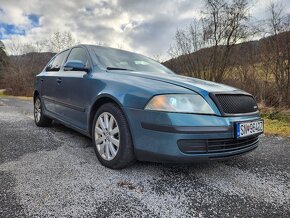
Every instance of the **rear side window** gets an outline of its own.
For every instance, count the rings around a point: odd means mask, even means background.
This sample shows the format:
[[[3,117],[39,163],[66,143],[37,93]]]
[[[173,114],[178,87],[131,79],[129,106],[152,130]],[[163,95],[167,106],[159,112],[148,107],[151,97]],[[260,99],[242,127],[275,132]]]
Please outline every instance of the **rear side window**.
[[[89,58],[85,49],[83,48],[73,48],[69,55],[68,59],[67,60],[67,61],[74,60],[82,61],[86,66],[89,66]]]
[[[69,51],[67,51],[69,50],[65,51],[59,54],[50,62],[46,68],[46,71],[59,71],[61,67],[63,62]]]

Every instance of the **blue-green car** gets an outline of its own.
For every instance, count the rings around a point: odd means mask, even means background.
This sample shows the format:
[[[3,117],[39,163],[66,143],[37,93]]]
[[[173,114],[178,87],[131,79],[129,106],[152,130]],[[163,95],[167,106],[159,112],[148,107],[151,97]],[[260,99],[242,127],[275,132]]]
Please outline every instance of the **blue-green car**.
[[[131,165],[135,160],[159,162],[173,162],[190,163],[196,161],[225,158],[249,152],[256,148],[258,144],[258,135],[263,132],[263,122],[260,118],[257,104],[253,96],[239,89],[216,83],[178,75],[159,63],[142,55],[117,49],[90,45],[79,45],[61,52],[52,58],[42,72],[36,76],[34,96],[34,114],[36,126],[49,126],[54,119],[81,133],[92,138],[95,151],[100,162],[110,168],[119,169]]]

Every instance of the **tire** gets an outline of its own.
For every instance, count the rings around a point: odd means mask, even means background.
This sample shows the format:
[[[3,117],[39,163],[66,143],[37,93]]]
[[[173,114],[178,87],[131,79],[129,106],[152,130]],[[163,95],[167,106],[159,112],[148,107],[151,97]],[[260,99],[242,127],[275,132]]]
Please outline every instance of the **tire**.
[[[34,120],[36,125],[40,127],[46,127],[51,125],[52,121],[53,120],[49,118],[45,116],[44,117],[43,111],[43,107],[42,102],[39,96],[36,96],[34,100]]]
[[[96,113],[93,121],[92,132],[92,137],[94,149],[97,157],[101,164],[109,168],[114,169],[121,169],[127,167],[131,165],[135,162],[135,158],[131,135],[127,121],[125,116],[121,110],[116,104],[112,103],[106,103],[99,108]]]

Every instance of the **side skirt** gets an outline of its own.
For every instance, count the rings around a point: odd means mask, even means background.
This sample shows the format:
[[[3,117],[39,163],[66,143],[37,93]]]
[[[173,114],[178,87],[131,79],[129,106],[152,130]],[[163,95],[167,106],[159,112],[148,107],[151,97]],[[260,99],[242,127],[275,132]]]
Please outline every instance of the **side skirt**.
[[[65,126],[74,130],[90,138],[91,138],[91,135],[89,131],[87,130],[86,130],[76,127],[70,123],[58,117],[53,116],[53,114],[49,112],[45,112],[44,115],[50,118],[59,122]]]

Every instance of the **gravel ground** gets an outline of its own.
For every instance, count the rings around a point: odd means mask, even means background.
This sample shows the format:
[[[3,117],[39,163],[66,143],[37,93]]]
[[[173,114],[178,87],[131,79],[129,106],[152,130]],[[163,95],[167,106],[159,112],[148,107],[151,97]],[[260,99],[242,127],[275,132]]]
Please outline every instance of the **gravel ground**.
[[[260,146],[254,151],[246,155],[228,160],[187,166],[181,165],[169,165],[149,163],[137,163],[132,167],[119,171],[107,169],[99,163],[94,153],[90,139],[83,136],[55,122],[51,128],[39,128],[34,125],[31,102],[22,100],[0,98],[0,217],[7,217],[290,217],[290,140],[285,138],[271,137],[261,137]]]

